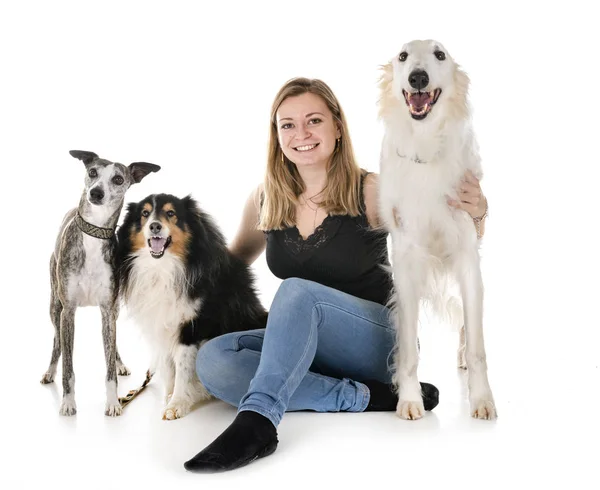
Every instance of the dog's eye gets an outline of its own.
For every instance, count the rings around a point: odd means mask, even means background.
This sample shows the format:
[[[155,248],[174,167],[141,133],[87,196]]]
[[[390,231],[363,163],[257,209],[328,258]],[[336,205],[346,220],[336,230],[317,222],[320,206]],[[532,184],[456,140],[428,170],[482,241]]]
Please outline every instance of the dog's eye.
[[[406,52],[401,52],[398,57],[399,61],[403,62],[406,61],[407,57],[408,57],[408,53]]]
[[[143,210],[141,214],[142,214],[142,216],[147,218],[150,214],[151,213],[147,210]]]
[[[112,180],[115,185],[122,185],[124,182],[124,180],[122,176],[115,176]]]
[[[440,51],[437,51],[434,53],[437,59],[441,61],[445,60],[446,56],[444,52]]]
[[[94,178],[98,176],[96,169],[90,169],[90,172],[89,170],[88,174],[90,178]]]
[[[166,212],[166,215],[170,218],[174,217],[175,216],[175,212],[172,210],[170,210]]]

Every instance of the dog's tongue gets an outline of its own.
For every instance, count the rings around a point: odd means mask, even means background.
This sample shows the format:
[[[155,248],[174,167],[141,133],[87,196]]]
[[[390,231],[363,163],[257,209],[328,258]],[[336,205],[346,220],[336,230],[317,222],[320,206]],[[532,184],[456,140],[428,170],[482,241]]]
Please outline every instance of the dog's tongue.
[[[429,93],[425,92],[423,93],[414,93],[410,95],[410,102],[412,106],[418,109],[424,107],[426,103],[430,102],[430,98]]]
[[[166,242],[166,238],[151,238],[150,243],[151,248],[153,252],[158,253],[160,253],[164,248]]]

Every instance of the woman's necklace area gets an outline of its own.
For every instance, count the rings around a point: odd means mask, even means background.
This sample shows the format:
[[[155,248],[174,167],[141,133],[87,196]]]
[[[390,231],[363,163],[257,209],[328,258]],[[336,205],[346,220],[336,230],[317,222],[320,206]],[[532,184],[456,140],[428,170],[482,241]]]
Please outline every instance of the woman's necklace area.
[[[313,199],[317,196],[323,192],[321,190],[320,192],[312,196],[307,199],[302,194],[301,196],[306,206],[312,211],[314,211],[313,224],[313,233],[316,228],[316,221],[318,209],[320,208],[320,204],[314,202]],[[312,207],[308,202],[308,201],[312,202],[315,206],[315,208]]]

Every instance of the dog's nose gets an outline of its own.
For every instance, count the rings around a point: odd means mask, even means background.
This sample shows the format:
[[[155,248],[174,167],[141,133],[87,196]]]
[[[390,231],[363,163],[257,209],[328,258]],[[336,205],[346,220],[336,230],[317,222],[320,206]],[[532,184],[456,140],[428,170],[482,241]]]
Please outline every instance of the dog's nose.
[[[152,222],[150,225],[150,229],[151,233],[156,234],[157,234],[161,231],[162,227],[161,223],[159,222]]]
[[[103,197],[104,197],[104,193],[102,189],[96,187],[90,190],[90,196],[92,201],[98,202],[102,201]]]
[[[429,78],[427,73],[423,70],[414,70],[409,76],[409,82],[411,86],[415,89],[420,90],[426,88],[429,83]]]

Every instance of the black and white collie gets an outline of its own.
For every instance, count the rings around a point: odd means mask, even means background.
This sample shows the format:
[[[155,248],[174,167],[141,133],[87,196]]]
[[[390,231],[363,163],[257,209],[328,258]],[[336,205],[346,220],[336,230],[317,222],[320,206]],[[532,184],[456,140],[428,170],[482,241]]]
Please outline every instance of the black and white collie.
[[[171,396],[163,413],[163,419],[169,420],[183,417],[190,412],[194,404],[211,397],[198,379],[195,370],[197,352],[203,343],[219,335],[234,331],[265,328],[267,314],[255,292],[253,276],[248,266],[229,252],[223,235],[210,216],[203,212],[190,196],[181,199],[171,195],[159,194],[149,196],[138,203],[130,203],[122,225],[118,233],[118,262],[120,295],[130,314],[140,326],[151,347],[154,359],[151,371],[157,369],[164,379],[166,395]]]

